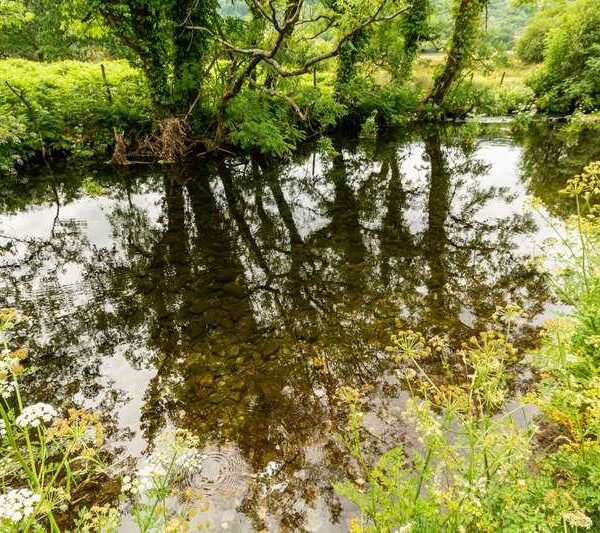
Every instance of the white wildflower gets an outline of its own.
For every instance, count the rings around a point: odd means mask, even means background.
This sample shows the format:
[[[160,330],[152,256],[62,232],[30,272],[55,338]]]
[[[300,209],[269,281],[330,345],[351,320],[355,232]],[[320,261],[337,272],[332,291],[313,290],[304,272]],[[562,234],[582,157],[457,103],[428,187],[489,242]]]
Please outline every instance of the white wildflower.
[[[131,476],[127,475],[122,478],[121,483],[121,489],[123,493],[127,493],[132,491],[132,480]]]
[[[411,532],[413,527],[412,523],[408,523],[402,526],[398,529],[397,528],[396,533],[409,533]]]
[[[4,376],[10,375],[20,364],[21,362],[18,357],[14,357],[12,353],[8,350],[4,350],[0,359],[0,373]]]
[[[178,471],[184,470],[191,471],[199,469],[202,463],[203,457],[198,451],[199,442],[197,438],[193,436],[188,432],[183,430],[178,430],[174,431],[166,431],[160,434],[156,441],[156,448],[147,461],[152,465],[161,467],[164,469],[172,469]]]
[[[7,436],[6,427],[6,425],[3,419],[0,419],[0,438],[3,438]]]
[[[14,390],[14,384],[12,381],[4,380],[0,380],[0,397],[5,398],[7,398],[12,395],[12,394]]]
[[[415,378],[417,374],[415,370],[411,368],[407,368],[404,372],[404,377],[408,380],[414,379]]]
[[[11,490],[5,494],[0,495],[0,520],[7,520],[13,523],[17,523],[33,514],[36,506],[40,500],[40,496],[27,489],[19,489],[17,490]]]
[[[17,425],[24,428],[31,427],[35,427],[39,426],[41,422],[51,422],[58,414],[57,410],[49,404],[42,403],[38,403],[33,405],[25,407],[17,418],[16,421]]]
[[[574,354],[570,352],[568,353],[567,353],[565,357],[565,361],[568,363],[576,363],[578,360],[577,356]]]
[[[265,466],[264,470],[264,474],[267,476],[272,476],[278,473],[282,466],[275,461],[269,461]]]
[[[569,525],[574,527],[578,527],[586,529],[590,529],[592,527],[593,523],[590,517],[589,517],[582,512],[578,510],[576,511],[563,513],[562,517],[565,523]]]
[[[135,496],[140,496],[145,494],[153,489],[158,488],[163,484],[167,473],[163,467],[152,465],[146,465],[141,468],[135,477],[128,476],[124,476],[122,480],[122,493],[129,493]]]
[[[8,350],[3,350],[2,355],[0,358],[0,376],[3,376],[0,380],[0,397],[5,398],[9,397],[14,392],[14,383],[10,378],[13,371],[20,363],[20,359],[11,356],[11,352]]]
[[[204,457],[198,451],[199,441],[188,432],[181,430],[163,432],[156,440],[156,449],[147,459],[144,465],[135,476],[124,476],[122,480],[122,492],[131,494],[135,496],[141,496],[153,489],[157,489],[166,484],[172,484],[182,473],[200,469]]]

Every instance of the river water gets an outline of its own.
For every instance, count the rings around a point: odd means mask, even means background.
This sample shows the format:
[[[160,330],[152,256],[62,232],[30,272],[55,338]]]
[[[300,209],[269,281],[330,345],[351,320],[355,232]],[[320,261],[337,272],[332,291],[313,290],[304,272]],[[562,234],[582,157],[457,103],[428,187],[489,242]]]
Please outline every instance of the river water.
[[[486,326],[497,305],[519,303],[530,317],[515,341],[525,348],[532,345],[536,326],[553,305],[543,278],[532,265],[567,210],[556,193],[566,178],[600,154],[593,138],[567,139],[559,130],[543,125],[515,136],[508,125],[471,125],[388,133],[375,142],[334,137],[335,155],[318,154],[308,145],[290,162],[273,166],[256,160],[231,158],[208,164],[199,160],[178,168],[161,167],[55,171],[51,174],[5,178],[0,188],[0,307],[18,307],[32,319],[20,336],[31,352],[30,365],[36,369],[27,379],[27,397],[65,407],[84,406],[100,411],[107,425],[109,441],[120,456],[143,456],[163,428],[184,427],[200,437],[206,459],[195,480],[208,505],[202,516],[212,529],[342,531],[355,510],[333,492],[332,482],[352,474],[352,465],[336,433],[344,426],[344,407],[335,401],[335,390],[344,384],[360,387],[367,395],[366,438],[371,454],[414,439],[401,419],[405,393],[391,370],[384,348],[398,324],[432,334],[447,334],[455,345]],[[515,387],[527,388],[529,373],[517,365]],[[540,212],[529,208],[528,196],[541,200]]]

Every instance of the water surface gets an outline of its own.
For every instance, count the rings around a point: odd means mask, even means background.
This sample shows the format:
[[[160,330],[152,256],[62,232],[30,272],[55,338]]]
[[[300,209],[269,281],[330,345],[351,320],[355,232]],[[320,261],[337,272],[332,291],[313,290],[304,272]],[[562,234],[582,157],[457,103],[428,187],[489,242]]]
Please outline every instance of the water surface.
[[[509,126],[469,126],[390,134],[374,143],[334,138],[337,155],[324,156],[305,148],[292,162],[275,166],[251,159],[229,159],[209,165],[201,161],[178,168],[136,168],[69,171],[7,179],[0,189],[0,306],[17,306],[32,318],[29,330],[24,333],[37,369],[27,384],[31,397],[63,406],[82,405],[101,411],[108,425],[110,441],[126,455],[147,453],[156,435],[165,427],[185,427],[201,437],[207,460],[193,482],[205,492],[209,508],[203,516],[214,529],[342,531],[355,509],[335,496],[330,483],[352,473],[352,466],[335,433],[344,425],[344,407],[335,401],[335,390],[342,385],[359,386],[368,396],[367,434],[373,453],[411,439],[400,417],[405,394],[392,372],[384,349],[398,322],[430,334],[443,333],[456,344],[486,326],[497,305],[520,303],[532,320],[521,329],[517,342],[530,346],[539,319],[549,308],[551,296],[531,260],[552,232],[545,221],[528,207],[526,196],[538,196],[546,205],[546,216],[557,221],[567,211],[554,194],[564,180],[600,152],[591,142],[569,143],[548,128],[514,137]]]

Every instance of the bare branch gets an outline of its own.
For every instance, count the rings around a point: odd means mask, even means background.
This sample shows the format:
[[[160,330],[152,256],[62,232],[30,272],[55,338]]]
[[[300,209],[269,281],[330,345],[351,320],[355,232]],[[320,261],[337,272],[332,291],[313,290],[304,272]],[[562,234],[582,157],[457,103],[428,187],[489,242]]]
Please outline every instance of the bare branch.
[[[253,3],[252,4],[261,15],[264,18],[272,23],[276,28],[278,27],[278,23],[274,11],[272,15],[270,15],[266,12],[262,5],[261,6],[260,0],[249,0]]]
[[[300,26],[306,24],[318,22],[320,20],[326,20],[329,22],[334,22],[333,18],[327,15],[322,14],[310,19],[303,19],[298,21],[297,26]]]
[[[301,67],[291,70],[286,70],[275,60],[271,57],[263,57],[264,61],[270,64],[281,77],[292,77],[301,75],[307,73],[313,65],[334,57],[338,55],[342,47],[350,38],[363,29],[374,23],[390,20],[395,18],[407,10],[407,7],[387,16],[379,16],[387,0],[383,0],[373,15],[364,21],[342,37],[338,42],[336,46],[329,51],[306,60]]]
[[[250,85],[255,89],[262,91],[271,96],[280,98],[287,102],[290,107],[294,113],[298,116],[301,121],[305,122],[307,119],[307,115],[303,113],[299,106],[291,97],[287,95],[265,87],[257,84],[254,80],[250,80]]]
[[[321,30],[311,36],[302,38],[303,41],[309,41],[313,40],[317,38],[331,29],[334,25],[336,21],[334,19],[330,19],[327,25]]]

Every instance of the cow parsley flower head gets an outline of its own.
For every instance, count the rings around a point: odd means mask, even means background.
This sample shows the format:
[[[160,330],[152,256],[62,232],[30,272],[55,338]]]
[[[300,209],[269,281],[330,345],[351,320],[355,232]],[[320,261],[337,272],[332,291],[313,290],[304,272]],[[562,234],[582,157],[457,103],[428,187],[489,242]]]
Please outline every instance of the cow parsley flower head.
[[[167,474],[166,470],[160,466],[152,465],[146,465],[140,469],[136,476],[132,478],[131,476],[124,476],[122,480],[122,493],[129,493],[135,496],[142,496],[150,491],[159,487],[162,485]]]
[[[0,397],[5,398],[9,397],[14,392],[14,383],[11,377],[14,374],[18,374],[18,370],[22,368],[20,365],[22,360],[19,357],[22,351],[13,352],[5,349],[0,353]]]
[[[171,469],[192,471],[201,468],[203,458],[198,451],[199,442],[197,438],[187,431],[179,429],[174,431],[164,431],[156,438],[156,448],[148,459],[150,464],[157,467],[161,467],[166,470]]]
[[[585,529],[589,529],[592,527],[593,523],[590,517],[589,517],[582,512],[578,510],[576,511],[563,513],[562,517],[565,523],[571,526]]]
[[[39,426],[43,421],[48,423],[58,416],[58,412],[55,408],[48,404],[42,403],[37,403],[33,405],[25,407],[16,419],[17,425],[23,428]]]
[[[201,467],[204,457],[198,452],[199,440],[186,430],[176,430],[174,431],[165,431],[158,436],[155,443],[156,447],[152,454],[145,460],[145,465],[141,467],[135,476],[125,475],[122,480],[122,492],[137,496],[141,496],[164,485],[172,484],[186,472],[193,472]]]
[[[40,500],[40,496],[27,489],[19,489],[17,490],[11,490],[5,494],[0,495],[0,520],[7,520],[13,523],[17,523],[33,514],[36,506]]]
[[[7,398],[12,395],[14,388],[14,384],[12,381],[4,380],[0,380],[0,397],[5,398]]]
[[[0,419],[0,438],[2,438],[6,437],[7,434],[6,429],[6,425],[3,419]]]

